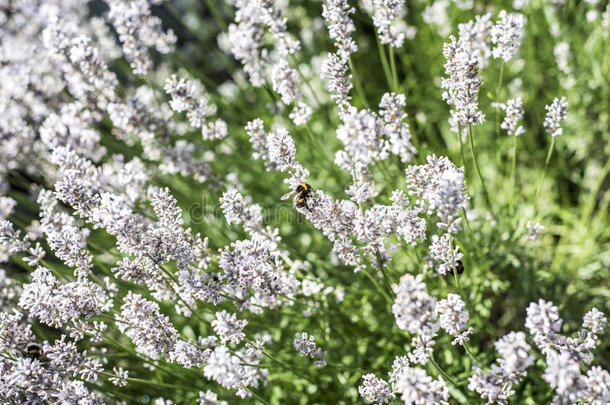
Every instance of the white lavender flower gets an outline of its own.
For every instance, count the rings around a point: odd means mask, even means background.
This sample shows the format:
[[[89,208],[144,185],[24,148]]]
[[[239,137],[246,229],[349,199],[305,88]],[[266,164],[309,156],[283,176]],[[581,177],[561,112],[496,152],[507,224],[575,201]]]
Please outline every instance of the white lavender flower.
[[[408,116],[403,110],[406,106],[406,99],[404,94],[386,93],[383,96],[379,105],[380,109],[379,114],[383,119],[384,123],[383,127],[383,131],[389,143],[390,151],[395,155],[400,157],[401,162],[405,163],[411,160],[417,151],[411,142],[411,133],[408,126],[404,121]]]
[[[524,376],[527,368],[534,363],[534,358],[529,352],[531,348],[526,341],[526,336],[524,332],[516,332],[512,331],[494,343],[494,347],[498,353],[498,363],[505,377],[513,383],[516,384],[520,377]]]
[[[164,88],[165,92],[171,97],[170,104],[171,108],[177,112],[185,112],[191,126],[195,128],[202,128],[208,116],[214,112],[214,108],[209,103],[203,92],[200,84],[192,80],[187,80],[183,78],[179,78],[174,74],[167,79]]]
[[[110,377],[108,380],[114,385],[119,387],[123,387],[127,384],[127,380],[129,376],[129,371],[124,369],[121,367],[115,367],[117,366],[113,367],[113,371],[116,376],[117,377]]]
[[[366,374],[362,376],[363,382],[358,388],[359,395],[368,402],[377,404],[378,405],[388,404],[394,397],[394,395],[391,390],[388,383],[384,380],[375,376],[374,374]]]
[[[289,105],[302,96],[298,87],[300,82],[298,74],[296,70],[289,67],[288,63],[285,59],[281,59],[273,68],[271,77],[273,88],[280,96],[284,104]]]
[[[566,119],[567,113],[568,104],[565,97],[563,97],[560,99],[555,98],[550,106],[544,106],[547,112],[543,123],[545,131],[553,137],[559,136],[563,134],[563,128],[559,125]]]
[[[261,229],[263,220],[262,211],[261,207],[257,205],[249,204],[245,198],[236,190],[230,190],[222,194],[220,201],[222,210],[229,224],[242,224],[244,228],[247,232],[253,232]]]
[[[580,392],[581,402],[594,405],[603,405],[610,402],[610,373],[606,370],[599,366],[593,366],[582,379],[584,388]]]
[[[245,351],[240,349],[235,355],[231,354],[229,350],[226,346],[218,345],[211,353],[203,369],[204,376],[209,379],[214,380],[225,388],[237,390],[236,395],[242,399],[251,396],[249,388],[257,388],[263,382],[267,375],[268,371],[264,368],[255,367],[259,362],[262,355],[254,351]],[[247,366],[242,364],[244,362],[255,366]]]
[[[163,33],[161,21],[158,17],[152,16],[150,12],[150,4],[148,0],[107,0],[110,7],[108,17],[118,34],[123,51],[135,74],[147,75],[152,67],[152,61],[148,53],[148,48],[154,48],[160,53],[165,54],[170,53],[177,39],[171,29]]]
[[[540,236],[544,230],[545,228],[544,226],[538,223],[533,223],[529,221],[528,221],[526,225],[527,231],[528,229],[527,239],[530,240],[534,241],[535,240],[539,240]]]
[[[457,261],[463,259],[463,255],[460,250],[459,246],[452,247],[451,239],[451,234],[443,234],[440,238],[436,235],[432,235],[432,242],[429,248],[431,257],[437,262],[436,269],[437,272],[442,275],[450,274],[451,276],[458,265]]]
[[[436,380],[426,374],[426,370],[416,367],[405,366],[396,378],[395,391],[401,394],[400,399],[407,405],[415,404],[420,405],[429,404],[448,405],[449,392],[445,382],[440,375]]]
[[[348,58],[350,54],[356,52],[358,48],[355,42],[350,35],[355,31],[355,27],[349,16],[355,12],[354,8],[349,6],[347,0],[326,0],[323,9],[322,15],[325,21],[329,31],[329,37],[334,40],[334,43],[338,50],[338,55],[344,60]]]
[[[304,183],[309,176],[309,171],[301,166],[301,165],[296,159],[296,149],[294,141],[285,128],[279,128],[267,136],[266,141],[266,149],[268,152],[268,157],[269,161],[277,170],[289,172],[290,178],[284,181],[294,190],[298,184]]]
[[[243,332],[243,328],[248,324],[247,320],[238,320],[236,314],[230,314],[225,310],[216,312],[216,319],[212,323],[213,328],[223,344],[225,344],[229,341],[234,344],[238,344],[244,339],[245,335]]]
[[[293,121],[295,125],[299,126],[304,124],[308,122],[313,112],[312,108],[308,105],[302,101],[298,101],[289,115],[289,118]]]
[[[398,18],[402,17],[404,13],[404,0],[373,0],[374,8],[373,22],[377,28],[380,42],[383,44],[388,44],[396,48],[402,47],[405,37],[405,32],[399,29],[397,24],[393,24],[393,21]]]
[[[51,273],[46,267],[38,267],[32,274],[30,283],[25,285],[22,294],[19,299],[19,306],[28,312],[30,316],[38,318],[40,322],[50,326],[59,327],[72,320],[76,320],[82,317],[86,319],[92,316],[97,315],[106,310],[112,305],[111,299],[103,287],[84,279],[73,282],[62,284]]]
[[[264,47],[263,40],[264,32],[264,26],[259,17],[260,10],[258,6],[258,1],[250,1],[244,0],[236,2],[237,11],[235,15],[235,22],[228,27],[227,39],[230,45],[230,50],[234,57],[240,61],[243,65],[243,69],[248,75],[251,84],[256,87],[264,86],[265,82],[265,65],[268,60],[268,51]]]
[[[556,333],[560,331],[563,322],[559,315],[557,307],[551,302],[540,299],[537,303],[531,302],[527,309],[527,315],[525,325],[533,335],[540,334],[547,334]]]
[[[580,365],[577,361],[572,358],[569,353],[557,353],[552,351],[548,353],[546,361],[547,363],[543,377],[555,391],[558,397],[554,401],[554,403],[578,403],[579,392],[582,387]]]
[[[520,46],[523,35],[523,27],[525,23],[525,18],[522,14],[516,13],[507,13],[504,9],[498,14],[499,20],[491,29],[491,39],[495,46],[492,52],[494,58],[501,58],[505,61],[509,61]]]
[[[458,34],[459,39],[469,42],[471,44],[472,52],[475,53],[479,61],[479,65],[481,68],[485,67],[489,63],[489,59],[491,55],[491,49],[489,48],[490,36],[490,32],[493,26],[491,19],[491,13],[487,13],[483,15],[476,15],[475,20],[471,20],[463,24],[458,24],[459,36]]]
[[[515,393],[513,387],[518,384],[526,375],[526,369],[534,363],[534,358],[529,352],[531,348],[525,339],[526,337],[524,332],[511,332],[494,343],[494,345],[498,353],[498,358],[489,371],[484,371],[477,367],[473,367],[475,374],[469,378],[469,382],[468,389],[476,392],[490,403],[507,404],[509,397]]]
[[[228,137],[228,125],[223,119],[218,119],[213,122],[209,122],[201,128],[203,140],[208,140],[212,141],[222,139]]]
[[[255,152],[251,155],[256,159],[261,159],[265,161],[265,165],[269,165],[269,151],[267,139],[267,135],[265,131],[263,121],[259,118],[255,119],[255,120],[248,122],[245,129],[247,133],[250,138],[250,141]],[[268,168],[272,170],[272,167]]]
[[[599,335],[603,334],[606,326],[607,320],[604,314],[595,307],[588,311],[585,315],[583,319],[582,325],[582,329],[588,330],[595,334]]]
[[[309,357],[316,360],[314,363],[316,367],[322,367],[327,364],[325,359],[327,352],[320,350],[322,349],[316,345],[314,336],[308,335],[306,331],[301,333],[296,333],[294,341],[294,346],[297,351],[299,351],[302,357]]]
[[[428,362],[429,357],[432,355],[435,342],[436,333],[429,334],[425,333],[423,334],[419,334],[412,339],[411,344],[412,347],[410,352],[408,354],[409,361],[413,362],[412,363],[424,365]]]
[[[440,327],[453,336],[459,337],[462,331],[464,330],[469,319],[469,314],[464,303],[458,294],[449,294],[446,299],[441,300],[436,303],[434,311],[435,315],[439,317]],[[471,327],[467,332],[472,332]],[[463,344],[463,340],[458,343]]]
[[[461,220],[459,211],[466,208],[470,197],[466,193],[466,189],[463,168],[457,168],[448,158],[429,155],[427,159],[427,164],[410,166],[406,169],[407,183],[411,194],[416,196],[420,201],[420,205],[427,205],[429,210],[435,210],[440,220],[437,226],[442,229],[446,229],[448,233],[457,233],[461,228],[460,224]]]
[[[510,99],[504,104],[499,104],[498,106],[505,111],[506,115],[503,121],[500,125],[501,128],[507,131],[508,135],[518,136],[524,134],[525,130],[523,126],[519,125],[519,121],[523,119],[524,112],[521,97],[514,99]]]
[[[229,404],[225,401],[219,400],[217,394],[209,390],[205,392],[199,391],[199,396],[196,400],[198,405],[227,405]]]
[[[97,381],[99,374],[102,370],[101,360],[96,358],[88,358],[85,352],[78,352],[75,342],[68,342],[65,335],[61,335],[60,339],[57,339],[52,345],[46,342],[42,345],[41,353],[48,362],[51,367],[62,371],[67,374],[78,375],[86,382],[93,382]]]
[[[478,71],[480,64],[480,57],[478,53],[474,51],[472,45],[469,41],[461,39],[457,40],[451,35],[449,43],[445,43],[443,47],[443,54],[447,61],[444,66],[445,72],[449,77],[442,80],[441,88],[445,90],[442,95],[449,105],[453,105],[457,109],[456,117],[461,126],[465,127],[470,124],[475,125],[484,122],[485,117],[483,113],[478,110],[478,96],[479,88],[482,84],[481,78]]]
[[[278,2],[274,0],[257,0],[256,2],[259,9],[261,22],[268,26],[271,33],[274,37],[280,56],[284,57],[296,53],[300,47],[300,42],[292,37],[287,30],[287,22],[284,10],[277,8]]]
[[[254,233],[251,239],[238,241],[231,244],[231,248],[227,247],[221,253],[219,259],[219,266],[224,271],[223,278],[226,282],[225,287],[230,293],[242,298],[255,294],[258,300],[264,300],[264,306],[275,307],[281,303],[278,298],[281,293],[288,296],[293,296],[298,288],[298,283],[294,277],[283,271],[283,262],[279,257],[276,242],[259,233]]]
[[[285,128],[281,128],[268,135],[268,139],[269,161],[277,167],[277,170],[286,171],[292,168],[295,163],[296,149],[294,141]]]
[[[3,336],[0,340],[0,351],[10,353],[20,347],[31,341],[32,337],[31,325],[23,323],[22,320],[23,316],[16,311],[12,313],[4,312],[0,312],[0,336]]]
[[[351,98],[349,94],[352,87],[351,76],[346,60],[341,58],[336,54],[329,53],[322,68],[322,78],[327,80],[327,86],[331,99],[335,100],[341,112],[348,109]]]
[[[434,316],[434,312],[435,299],[426,292],[426,287],[423,281],[423,277],[420,273],[415,277],[409,273],[402,276],[398,285],[393,285],[392,288],[396,296],[392,309],[399,329],[406,330],[411,333],[424,334],[430,334],[435,332],[438,327]]]
[[[477,392],[482,398],[487,399],[489,403],[508,404],[509,397],[515,393],[513,387],[521,382],[526,375],[526,369],[534,363],[534,357],[529,353],[530,347],[525,340],[525,333],[521,332],[511,332],[494,343],[494,345],[498,353],[498,359],[496,363],[492,364],[490,371],[484,371],[477,367],[472,367],[475,372],[468,380],[468,389]]]
[[[533,302],[528,305],[525,326],[533,336],[537,346],[541,349],[543,353],[549,353],[554,345],[556,339],[556,335],[560,330],[563,322],[559,315],[557,307],[551,303],[539,298],[538,304]]]
[[[141,353],[153,359],[158,359],[166,355],[173,350],[178,338],[177,330],[173,326],[167,316],[161,314],[158,304],[143,298],[141,295],[129,291],[125,297],[120,316],[121,322],[118,323],[119,330],[124,333],[133,341],[137,352]]]

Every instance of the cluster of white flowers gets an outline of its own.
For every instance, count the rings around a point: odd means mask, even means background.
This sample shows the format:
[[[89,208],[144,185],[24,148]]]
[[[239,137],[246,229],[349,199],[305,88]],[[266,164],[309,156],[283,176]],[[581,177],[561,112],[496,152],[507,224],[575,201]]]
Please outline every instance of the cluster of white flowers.
[[[529,352],[531,348],[525,340],[526,336],[524,332],[511,332],[498,340],[494,345],[498,353],[498,358],[496,363],[491,365],[491,371],[484,371],[474,365],[473,369],[476,374],[472,375],[469,379],[468,389],[476,392],[489,403],[508,404],[508,398],[516,392],[512,388],[521,381],[526,374],[526,369],[534,363],[534,358]]]
[[[349,5],[347,0],[326,0],[323,6],[322,16],[324,19],[328,28],[330,38],[334,40],[334,44],[337,49],[338,56],[344,61],[350,57],[348,56],[358,50],[357,45],[350,35],[355,31],[355,26],[353,22],[350,18],[350,15],[355,13],[355,9]]]
[[[29,313],[31,317],[35,317],[42,323],[50,326],[59,327],[66,325],[70,321],[74,322],[80,318],[86,319],[108,310],[112,305],[112,299],[101,285],[82,279],[73,282],[62,284],[46,267],[39,267],[31,274],[31,282],[24,285],[18,304],[21,308]]]
[[[204,95],[200,85],[193,80],[178,79],[177,75],[172,75],[167,79],[164,89],[171,99],[169,104],[174,111],[179,112],[185,112],[191,126],[195,128],[201,128],[204,140],[214,140],[223,138],[227,136],[227,124],[221,120],[206,125],[206,121],[209,116],[215,113],[216,108]]]
[[[246,335],[242,331],[247,324],[247,320],[238,320],[236,314],[230,314],[225,310],[216,312],[216,319],[211,324],[214,330],[224,345],[228,341],[234,344],[240,343]]]
[[[545,229],[546,228],[542,225],[538,223],[533,223],[529,221],[528,221],[526,225],[527,231],[528,229],[527,239],[530,240],[534,241],[535,240],[539,240],[540,236]]]
[[[327,86],[331,99],[335,100],[341,112],[345,111],[349,108],[351,97],[349,93],[352,88],[351,80],[352,76],[348,73],[349,71],[347,60],[342,58],[338,54],[329,53],[322,68],[322,78],[327,79]]]
[[[373,21],[378,31],[379,39],[382,44],[388,44],[396,48],[402,47],[406,35],[404,31],[406,26],[400,26],[392,23],[403,16],[405,1],[403,0],[373,0],[374,10]]]
[[[75,342],[67,342],[64,334],[52,344],[45,342],[41,345],[32,342],[30,326],[21,322],[21,315],[0,313],[0,332],[3,337],[0,341],[0,349],[10,357],[0,356],[0,367],[3,383],[0,387],[0,398],[9,403],[89,403],[94,404],[103,403],[103,399],[100,395],[90,391],[86,383],[93,383],[97,381],[100,373],[103,369],[101,360],[87,357],[85,352],[78,352]],[[27,342],[36,346],[39,351],[39,358],[33,358],[24,353],[19,347],[23,347]]]
[[[406,169],[407,183],[409,193],[417,197],[419,204],[425,207],[430,212],[434,211],[440,220],[436,225],[451,234],[457,233],[461,228],[460,210],[466,209],[470,198],[466,193],[466,189],[463,168],[458,168],[446,157],[438,157],[434,155],[427,155],[427,164],[410,166]]]
[[[230,50],[234,57],[241,61],[252,85],[259,87],[265,85],[267,74],[265,68],[270,62],[272,66],[270,76],[273,88],[280,96],[283,103],[287,105],[295,104],[290,117],[296,125],[302,125],[307,122],[311,113],[311,107],[301,100],[303,96],[299,88],[300,82],[298,71],[290,66],[289,60],[300,48],[300,42],[289,34],[283,10],[277,8],[277,2],[270,0],[259,0],[253,1],[239,0],[235,2],[236,11],[234,23],[229,26],[227,38],[230,45]],[[266,29],[271,33],[272,43],[277,51],[277,56],[266,48],[264,40]]]
[[[298,74],[296,70],[289,67],[289,65],[287,61],[283,59],[274,66],[271,76],[274,91],[281,95],[282,102],[288,105],[293,103],[297,98],[301,97],[298,87],[299,81]]]
[[[385,160],[392,153],[400,157],[402,162],[407,162],[417,153],[411,142],[411,134],[408,127],[404,121],[407,115],[402,111],[406,104],[404,95],[399,95],[392,93],[385,93],[381,99],[379,115],[367,109],[359,110],[354,107],[347,108],[341,115],[342,123],[337,130],[337,138],[344,144],[344,148],[336,152],[335,164],[352,174],[352,182],[347,191],[353,201],[360,204],[368,201],[377,195],[375,185],[371,179],[370,168],[375,162]]]
[[[152,61],[148,53],[148,48],[155,48],[159,53],[166,54],[171,52],[177,39],[172,30],[163,31],[161,21],[158,17],[151,15],[150,4],[159,4],[160,0],[108,0],[107,2],[110,7],[108,17],[118,34],[125,56],[128,60],[135,74],[148,75],[152,67]]]
[[[251,388],[256,388],[265,380],[268,373],[268,369],[257,366],[261,358],[263,357],[262,348],[263,341],[261,339],[259,348],[242,348],[236,351],[235,354],[231,353],[230,349],[223,345],[219,345],[210,350],[203,371],[205,377],[214,381],[228,389],[236,389],[236,395],[241,398],[251,397]]]
[[[520,46],[523,35],[523,27],[525,23],[525,18],[522,14],[516,13],[508,13],[504,10],[501,10],[498,16],[500,20],[490,29],[491,39],[495,46],[492,52],[494,58],[501,58],[505,61],[509,61]]]
[[[235,22],[229,25],[228,30],[227,39],[230,45],[230,50],[234,57],[242,63],[244,71],[247,73],[251,84],[256,87],[264,86],[265,82],[265,66],[269,58],[268,51],[264,46],[263,39],[265,32],[263,24],[260,20],[258,2],[256,1],[241,0],[235,2],[236,9]]]
[[[447,385],[440,375],[436,380],[429,376],[423,368],[404,366],[395,377],[395,391],[401,394],[400,399],[407,405],[431,404],[448,405],[449,393]]]
[[[510,99],[505,103],[493,103],[492,106],[499,108],[505,111],[506,115],[499,128],[506,130],[508,135],[518,136],[524,134],[525,130],[523,126],[519,125],[519,123],[523,118],[524,113],[522,100],[520,97],[515,99]]]
[[[109,70],[105,62],[100,58],[98,49],[91,45],[91,38],[78,29],[75,23],[63,20],[57,17],[48,24],[42,33],[43,44],[51,56],[51,60],[55,60],[59,67],[65,74],[67,87],[70,93],[87,105],[94,106],[96,105],[103,109],[109,102],[114,100],[114,90],[118,83],[116,75]]]
[[[362,398],[371,403],[374,403],[380,405],[387,404],[395,397],[386,381],[377,377],[373,374],[366,374],[362,376],[364,382],[358,388],[358,392]]]
[[[414,276],[410,274],[406,274],[401,277],[399,284],[392,286],[396,298],[392,308],[398,328],[402,329],[414,334],[432,335],[438,328],[438,324],[435,318],[434,311],[436,300],[426,292],[426,287],[421,274]]]
[[[443,54],[447,61],[444,66],[448,78],[443,78],[441,87],[445,90],[442,95],[443,99],[447,100],[448,104],[453,105],[456,109],[456,119],[463,128],[471,124],[474,125],[484,122],[485,118],[484,114],[478,109],[478,94],[482,81],[478,71],[480,64],[480,56],[478,52],[474,52],[472,45],[469,41],[462,39],[457,40],[451,35],[449,43],[445,43],[443,50]]]
[[[323,367],[327,364],[325,359],[327,352],[322,350],[315,342],[314,336],[309,335],[305,332],[300,333],[296,333],[294,341],[294,346],[297,351],[299,351],[301,356],[305,357],[309,357],[316,360],[314,363],[316,367]]]
[[[429,248],[431,258],[436,264],[435,269],[440,275],[452,274],[457,271],[458,263],[463,257],[463,256],[458,245],[453,248],[451,235],[447,233],[442,235],[440,238],[436,235],[432,235],[432,242]]]
[[[549,134],[553,137],[561,136],[563,133],[563,129],[560,125],[565,119],[567,115],[567,111],[568,105],[566,98],[564,96],[560,99],[555,98],[550,106],[549,105],[545,106],[547,113],[544,120],[543,124],[546,131]]]
[[[471,43],[472,52],[477,56],[481,68],[482,68],[488,65],[491,54],[490,44],[490,35],[493,24],[491,21],[492,16],[491,12],[483,15],[476,15],[475,20],[471,20],[466,23],[460,24],[458,25],[459,35],[459,39]]]
[[[456,337],[452,343],[462,345],[469,340],[468,335],[472,333],[474,329],[470,328],[466,329],[466,325],[469,319],[469,314],[464,303],[458,294],[449,294],[446,299],[441,300],[436,303],[434,312],[437,317],[438,315],[440,327],[450,334]]]
[[[555,391],[554,403],[605,403],[610,397],[610,373],[600,367],[591,367],[585,376],[581,373],[581,369],[587,367],[593,360],[592,350],[596,347],[605,328],[607,320],[603,313],[595,308],[591,309],[584,317],[582,327],[575,338],[563,336],[560,332],[563,321],[553,303],[541,299],[536,303],[532,302],[528,307],[525,325],[533,336],[534,341],[538,347],[546,356],[546,366],[544,378]]]

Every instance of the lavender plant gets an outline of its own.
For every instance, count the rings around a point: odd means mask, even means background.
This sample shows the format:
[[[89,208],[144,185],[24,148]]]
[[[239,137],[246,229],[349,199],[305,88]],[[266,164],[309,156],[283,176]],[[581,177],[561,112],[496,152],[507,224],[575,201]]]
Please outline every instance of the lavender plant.
[[[356,404],[610,404],[609,284],[610,62],[608,58],[610,7],[602,2],[331,0],[178,0],[35,0],[0,2],[0,398],[2,404]]]

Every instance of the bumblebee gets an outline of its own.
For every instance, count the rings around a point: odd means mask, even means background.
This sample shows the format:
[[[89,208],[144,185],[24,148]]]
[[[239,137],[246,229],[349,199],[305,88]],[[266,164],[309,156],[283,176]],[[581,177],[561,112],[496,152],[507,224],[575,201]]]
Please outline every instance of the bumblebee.
[[[294,200],[293,198],[293,203],[296,208],[305,208],[310,211],[311,211],[307,203],[308,198],[312,197],[313,190],[309,184],[305,183],[300,183],[295,190],[288,193],[282,196],[281,200],[285,200],[289,198],[295,192]]]
[[[27,356],[33,359],[40,359],[42,353],[41,351],[41,347],[38,343],[30,342],[32,343],[28,343],[25,349]]]
[[[463,264],[461,260],[457,260],[456,263],[455,270],[458,275],[460,275],[464,272],[464,268]]]

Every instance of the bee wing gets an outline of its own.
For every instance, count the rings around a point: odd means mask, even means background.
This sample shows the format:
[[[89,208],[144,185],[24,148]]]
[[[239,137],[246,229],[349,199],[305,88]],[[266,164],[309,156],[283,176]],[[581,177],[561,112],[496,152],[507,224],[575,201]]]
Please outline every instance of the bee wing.
[[[291,191],[285,194],[281,197],[281,200],[285,200],[289,198],[294,192],[295,191]]]

